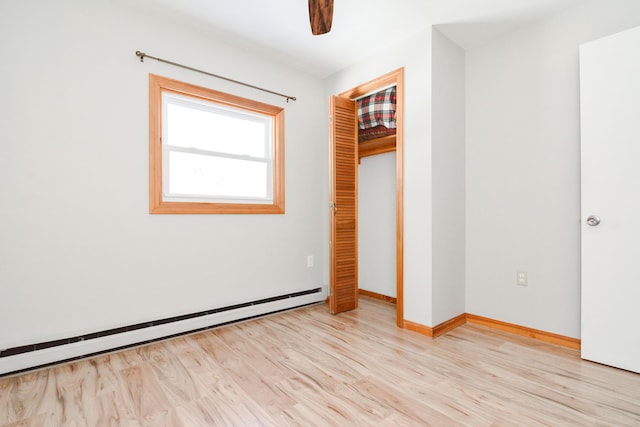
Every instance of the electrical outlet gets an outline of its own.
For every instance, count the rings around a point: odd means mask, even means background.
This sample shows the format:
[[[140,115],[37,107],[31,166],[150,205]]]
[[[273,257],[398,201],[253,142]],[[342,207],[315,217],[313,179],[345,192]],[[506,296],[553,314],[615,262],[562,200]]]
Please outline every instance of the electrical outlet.
[[[312,255],[308,255],[307,258],[307,267],[310,268],[314,266],[314,256]]]
[[[523,271],[518,271],[517,274],[517,282],[516,282],[518,286],[528,286],[528,273]]]

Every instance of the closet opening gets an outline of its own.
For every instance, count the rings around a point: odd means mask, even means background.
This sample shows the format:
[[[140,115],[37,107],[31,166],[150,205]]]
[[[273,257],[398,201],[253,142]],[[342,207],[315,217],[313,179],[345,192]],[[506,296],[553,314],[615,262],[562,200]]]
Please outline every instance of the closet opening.
[[[367,295],[396,304],[396,324],[404,328],[403,289],[403,110],[404,103],[403,69],[401,68],[338,95],[332,103],[332,109],[339,103],[343,110],[361,110],[353,118],[353,128],[359,128],[352,145],[348,145],[349,133],[344,130],[346,125],[352,126],[340,114],[333,110],[332,137],[332,235],[330,308],[333,313],[357,308],[357,295]],[[340,208],[340,196],[338,188],[343,189],[346,184],[353,185],[356,202],[355,219],[347,221],[355,224],[356,236],[353,251],[344,251],[345,246],[335,229],[348,222],[336,217],[336,213]],[[345,174],[343,164],[336,163],[336,157],[340,157],[345,151],[345,147],[353,147],[355,152],[355,173]],[[336,135],[343,141],[336,143]]]
[[[358,171],[357,175],[358,219],[358,294],[395,304],[397,300],[396,295],[395,224],[396,220],[395,197],[395,162],[397,119],[396,121],[397,90],[396,85],[383,88],[377,88],[375,92],[355,99],[357,108],[358,126]]]

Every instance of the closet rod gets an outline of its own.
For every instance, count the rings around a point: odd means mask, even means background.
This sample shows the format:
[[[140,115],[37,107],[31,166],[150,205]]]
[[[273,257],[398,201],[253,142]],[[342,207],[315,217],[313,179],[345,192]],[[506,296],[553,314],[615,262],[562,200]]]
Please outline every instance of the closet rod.
[[[140,51],[136,51],[135,54],[140,58],[140,62],[144,62],[145,57],[157,60],[157,61],[165,63],[200,73],[213,77],[258,90],[279,96],[285,98],[287,103],[290,100],[295,101],[297,100],[295,96],[290,96],[253,85],[232,79],[211,73],[198,69],[174,62],[160,58],[152,56]]]

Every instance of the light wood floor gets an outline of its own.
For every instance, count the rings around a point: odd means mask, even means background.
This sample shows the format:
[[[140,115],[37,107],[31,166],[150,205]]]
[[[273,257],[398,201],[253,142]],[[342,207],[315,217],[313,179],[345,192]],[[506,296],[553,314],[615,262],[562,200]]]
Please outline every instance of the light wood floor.
[[[640,375],[580,360],[576,351],[475,325],[465,325],[435,340],[395,326],[395,306],[361,296],[359,311],[331,317],[325,304],[94,358],[0,380],[0,426],[137,426],[148,425],[185,426],[331,426],[371,425],[376,426],[499,426],[591,426],[595,425],[640,426]]]

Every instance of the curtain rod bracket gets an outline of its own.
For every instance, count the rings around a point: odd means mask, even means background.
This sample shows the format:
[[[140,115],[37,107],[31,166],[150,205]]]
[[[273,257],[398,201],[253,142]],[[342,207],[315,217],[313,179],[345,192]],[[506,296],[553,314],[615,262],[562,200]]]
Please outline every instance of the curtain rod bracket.
[[[288,104],[289,100],[295,101],[298,99],[294,96],[290,96],[267,89],[232,79],[211,73],[191,67],[185,65],[160,58],[152,56],[138,50],[134,53],[140,58],[140,62],[144,62],[144,58],[147,57],[154,59],[158,61],[203,74],[220,79],[244,86],[248,87],[275,95],[285,98],[285,99]]]

